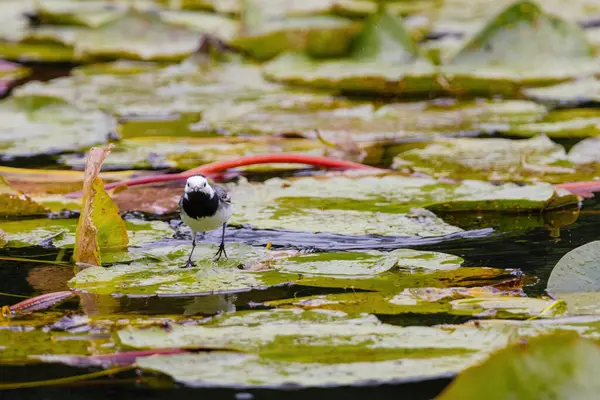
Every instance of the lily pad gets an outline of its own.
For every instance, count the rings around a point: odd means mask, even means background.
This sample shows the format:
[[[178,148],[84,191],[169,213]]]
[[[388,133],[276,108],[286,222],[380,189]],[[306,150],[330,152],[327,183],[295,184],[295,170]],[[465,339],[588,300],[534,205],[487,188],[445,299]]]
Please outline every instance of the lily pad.
[[[321,295],[291,299],[278,300],[266,302],[265,305],[281,307],[289,306],[303,308],[309,310],[325,310],[340,311],[350,314],[367,313],[389,315],[414,314],[432,314],[441,313],[465,316],[504,318],[525,318],[539,315],[554,301],[527,297],[521,292],[506,292],[490,287],[477,287],[469,288],[451,287],[449,288],[408,288],[395,295],[385,294],[374,292],[361,292]],[[564,310],[555,310],[556,314]]]
[[[563,335],[550,335],[529,340],[525,343],[515,344],[493,354],[486,361],[463,372],[456,379],[437,399],[442,400],[477,398],[486,398],[490,400],[516,398],[558,398],[566,396],[573,399],[593,399],[600,389],[600,385],[595,377],[599,371],[597,359],[600,355],[600,350],[596,341],[580,338],[577,334]]]
[[[457,91],[515,93],[523,86],[543,86],[599,72],[593,49],[581,28],[574,24],[546,12],[534,2],[527,0],[521,0],[510,5],[492,19],[460,49],[441,69],[451,88]]]
[[[73,76],[55,79],[46,83],[30,82],[14,91],[16,96],[36,94],[61,98],[89,110],[101,109],[121,117],[145,117],[156,121],[177,119],[182,113],[197,114],[209,105],[219,102],[235,100],[252,100],[268,94],[284,90],[281,86],[264,81],[258,68],[254,65],[232,62],[224,63],[191,61],[139,74],[95,74],[77,73]]]
[[[376,325],[366,323],[354,324],[351,319],[345,323],[317,323],[313,319],[282,324],[268,322],[254,326],[174,326],[170,332],[158,329],[124,329],[119,332],[119,338],[124,345],[142,348],[172,346],[192,348],[197,347],[241,350],[252,354],[212,352],[181,358],[146,357],[138,366],[167,373],[179,381],[192,386],[266,387],[299,386],[321,386],[371,384],[387,382],[404,382],[452,375],[482,357],[484,353],[507,343],[509,336],[498,331],[458,327],[444,328],[409,327],[405,328],[382,324]],[[237,361],[238,368],[220,369]],[[175,365],[186,366],[180,370]]]
[[[457,139],[439,139],[420,149],[412,149],[398,155],[393,162],[396,169],[407,168],[439,178],[466,179],[476,179],[494,181],[531,182],[542,181],[554,183],[591,179],[597,176],[599,168],[592,168],[588,172],[572,161],[562,146],[552,142],[545,134],[526,140],[515,140],[494,138],[486,139],[461,138]]]
[[[600,241],[592,241],[569,252],[562,257],[553,269],[548,280],[548,291],[558,294],[563,293],[590,292],[600,292]]]
[[[529,88],[523,91],[528,98],[541,102],[550,106],[572,107],[584,104],[589,104],[591,105],[600,103],[600,80],[593,77],[588,77],[551,86],[539,88]]]
[[[4,217],[42,215],[47,214],[50,210],[41,204],[24,195],[9,185],[4,178],[0,176],[0,214]],[[6,240],[5,236],[2,240]]]
[[[4,95],[10,88],[12,88],[15,82],[28,76],[30,72],[30,70],[17,64],[4,61],[0,61],[0,96]]]
[[[252,57],[261,60],[266,60],[286,51],[304,51],[316,57],[334,57],[344,55],[348,50],[354,37],[360,31],[360,26],[357,22],[334,16],[300,16],[290,17],[285,15],[286,7],[273,6],[273,2],[261,0],[244,0],[243,28],[240,35],[233,40],[232,45],[241,49]]]
[[[564,138],[582,138],[598,136],[600,133],[600,110],[592,108],[579,108],[581,109],[561,110],[555,110],[550,112],[542,119],[538,121],[530,123],[516,124],[504,127],[500,126],[495,127],[498,131],[514,136],[530,137],[542,133],[551,138],[561,139]]]
[[[528,186],[498,185],[476,181],[464,181],[459,184],[440,183],[432,179],[410,178],[394,175],[385,176],[357,177],[334,176],[327,178],[272,179],[262,184],[244,184],[232,187],[232,194],[236,208],[230,223],[236,225],[249,225],[261,229],[285,229],[314,232],[327,232],[351,235],[375,234],[393,236],[437,236],[461,231],[460,229],[447,224],[423,207],[438,211],[492,210],[502,212],[511,212],[547,209],[578,202],[577,196],[555,189],[550,185],[542,183]],[[234,199],[245,199],[241,203]]]
[[[348,57],[334,61],[319,61],[303,55],[285,53],[265,65],[264,70],[265,76],[273,80],[289,84],[350,91],[403,94],[412,94],[439,91],[441,87],[435,78],[436,70],[432,63],[420,57],[418,48],[400,19],[386,13],[380,13],[370,16],[364,24],[363,32],[358,35]]]
[[[70,104],[63,100],[44,96],[23,96],[12,97],[0,103],[0,144],[1,152],[0,159],[7,161],[19,157],[30,157],[42,155],[57,154],[81,149],[105,142],[109,136],[116,128],[116,123],[113,118],[99,111],[83,110]]]
[[[19,248],[20,247],[35,246],[65,248],[73,248],[75,241],[75,231],[77,223],[77,219],[31,219],[16,221],[0,221],[0,229],[5,232],[7,243],[5,247]],[[138,219],[127,219],[126,224],[130,247],[136,247],[154,243],[159,240],[172,237],[174,231],[166,222],[158,221],[145,221]]]
[[[536,122],[546,113],[545,108],[532,102],[520,101],[466,101],[391,103],[378,108],[371,103],[346,101],[325,95],[280,94],[259,101],[218,104],[205,110],[201,121],[191,126],[194,131],[210,132],[218,130],[234,134],[252,133],[269,135],[292,132],[306,135],[317,129],[325,138],[348,134],[356,141],[382,141],[415,140],[427,137],[474,135],[483,131],[488,124],[522,124]]]
[[[84,270],[69,282],[73,289],[99,294],[147,296],[156,295],[184,295],[241,292],[286,283],[300,282],[305,278],[318,282],[322,279],[324,283],[333,280],[350,282],[350,279],[369,279],[401,266],[417,266],[421,268],[442,268],[457,267],[462,260],[457,257],[440,253],[401,250],[385,253],[375,251],[365,252],[341,252],[317,254],[297,254],[293,251],[274,252],[239,244],[231,244],[226,247],[230,258],[215,264],[211,261],[215,251],[215,246],[202,245],[197,248],[193,256],[198,263],[198,267],[187,269],[180,268],[185,264],[191,246],[180,246],[176,248],[156,248],[133,255],[138,260],[128,265],[114,265],[101,271],[97,268]]]

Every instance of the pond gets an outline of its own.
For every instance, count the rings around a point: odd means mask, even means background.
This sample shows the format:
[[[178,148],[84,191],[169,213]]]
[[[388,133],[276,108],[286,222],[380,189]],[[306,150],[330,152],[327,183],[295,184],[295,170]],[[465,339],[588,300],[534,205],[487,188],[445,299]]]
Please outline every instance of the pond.
[[[534,398],[538,396],[580,398],[597,393],[600,267],[600,178],[599,37],[600,6],[588,0],[575,0],[567,13],[559,1],[417,1],[282,1],[150,0],[128,1],[50,0],[41,3],[6,0],[2,5],[0,38],[0,224],[0,389],[4,398],[182,398],[192,396],[229,399],[408,397],[417,399]],[[191,266],[186,266],[194,234],[179,216],[179,203],[189,177],[200,174],[207,177],[207,200],[218,184],[229,193],[234,208],[223,235],[227,257],[212,260],[223,237],[220,228],[198,235]]]

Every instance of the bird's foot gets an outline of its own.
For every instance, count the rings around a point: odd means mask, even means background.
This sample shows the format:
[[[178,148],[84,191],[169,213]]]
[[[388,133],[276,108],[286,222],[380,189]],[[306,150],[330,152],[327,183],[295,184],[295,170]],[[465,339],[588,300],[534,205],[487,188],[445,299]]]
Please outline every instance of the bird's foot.
[[[195,267],[196,265],[196,263],[190,260],[188,260],[186,264],[182,267],[180,268],[186,268]]]
[[[228,257],[226,253],[225,246],[226,245],[222,244],[219,247],[219,248],[213,259],[214,262],[218,262],[223,254],[227,260]]]

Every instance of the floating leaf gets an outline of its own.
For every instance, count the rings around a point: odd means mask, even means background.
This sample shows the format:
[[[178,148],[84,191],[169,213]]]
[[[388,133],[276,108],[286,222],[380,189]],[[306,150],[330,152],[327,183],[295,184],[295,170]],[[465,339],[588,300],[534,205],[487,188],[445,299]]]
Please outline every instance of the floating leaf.
[[[475,179],[495,181],[530,182],[542,181],[554,183],[569,182],[577,180],[592,180],[600,174],[600,166],[583,167],[576,164],[566,153],[563,147],[553,142],[546,135],[540,135],[531,139],[523,140],[514,140],[494,138],[486,139],[461,138],[457,139],[439,139],[423,148],[409,150],[397,156],[394,161],[394,167],[399,169],[408,167],[415,171],[422,172],[437,178],[466,179]]]
[[[562,257],[553,269],[548,280],[548,291],[558,294],[563,293],[592,292],[600,292],[600,241],[593,241],[582,246],[576,248],[570,251]]]
[[[129,242],[126,225],[119,215],[118,209],[112,200],[104,190],[104,184],[98,176],[104,160],[110,152],[111,145],[105,148],[92,148],[89,153],[85,171],[83,189],[83,205],[76,231],[76,238],[74,258],[78,262],[99,266],[101,265],[101,257],[100,253],[102,249],[111,251],[125,249]]]
[[[509,127],[496,126],[495,128],[504,133],[514,136],[530,137],[542,133],[551,138],[583,138],[596,136],[600,134],[600,111],[592,108],[588,109],[561,110],[554,110],[547,114],[542,120],[531,123],[515,124]]]
[[[503,292],[492,287],[483,287],[463,288],[451,287],[449,288],[408,288],[395,295],[372,292],[360,292],[320,295],[290,299],[268,301],[265,305],[278,307],[287,306],[298,307],[311,310],[331,310],[340,311],[351,314],[370,313],[382,315],[421,314],[429,314],[442,313],[452,315],[503,318],[525,318],[538,315],[548,307],[554,301],[525,297],[519,292]],[[557,314],[563,310],[556,310]]]
[[[593,49],[582,30],[577,25],[545,12],[534,2],[527,0],[521,0],[510,5],[492,19],[460,49],[442,69],[444,75],[453,90],[465,90],[471,92],[493,92],[508,93],[517,91],[523,86],[542,86],[567,80],[580,76],[598,72],[598,67],[593,54]]]
[[[199,62],[190,61],[140,74],[116,74],[108,73],[92,74],[84,72],[76,73],[70,77],[57,78],[46,83],[30,82],[14,91],[17,96],[36,94],[61,98],[90,110],[101,109],[122,117],[144,117],[148,120],[173,122],[183,113],[198,115],[204,108],[217,102],[232,100],[249,100],[284,90],[281,86],[266,82],[261,76],[260,70],[256,66],[233,62],[225,63]],[[186,136],[186,132],[169,131],[168,135]]]
[[[551,335],[532,339],[524,343],[515,344],[495,353],[482,363],[462,372],[458,377],[437,399],[444,400],[474,398],[502,399],[517,398],[560,398],[566,396],[573,399],[590,399],[595,397],[600,387],[595,378],[598,372],[597,359],[600,355],[600,350],[596,342],[581,338],[575,334],[566,335]]]
[[[114,119],[99,111],[84,111],[59,99],[40,96],[21,96],[3,100],[0,104],[0,145],[2,149],[0,159],[7,161],[19,157],[29,157],[61,153],[80,149],[105,142],[116,127]]]
[[[34,215],[41,215],[46,214],[50,211],[45,207],[11,187],[1,175],[0,178],[0,215],[4,217],[8,217]]]
[[[559,205],[574,204],[578,201],[577,197],[562,191],[557,191],[549,184],[539,184],[521,187],[508,184],[499,186],[477,181],[465,181],[459,184],[440,183],[432,179],[421,179],[390,175],[382,177],[360,177],[356,178],[337,176],[322,179],[302,178],[290,180],[272,179],[263,184],[250,184],[233,187],[232,194],[236,207],[231,223],[235,225],[249,224],[258,229],[286,229],[302,231],[325,232],[354,235],[375,234],[393,236],[436,236],[460,231],[460,229],[447,224],[430,212],[421,208],[428,208],[437,211],[477,210],[481,211],[490,210],[508,212],[549,209]]]
[[[61,248],[73,248],[75,243],[75,235],[77,224],[77,219],[60,219],[32,219],[16,221],[0,221],[0,228],[5,232],[7,241],[6,246],[14,248],[32,246],[52,247]],[[166,222],[158,221],[145,221],[137,219],[129,219],[125,221],[126,223],[127,231],[129,239],[129,246],[140,246],[153,243],[158,240],[168,238],[172,236],[174,232]]]
[[[335,16],[317,15],[303,15],[289,16],[287,8],[276,5],[267,0],[244,0],[244,11],[242,21],[243,28],[240,35],[233,40],[232,44],[257,59],[264,60],[269,59],[285,51],[304,51],[317,57],[333,57],[343,55],[348,51],[352,40],[361,28],[357,22]]]
[[[439,91],[441,87],[435,78],[436,70],[430,62],[421,58],[413,41],[400,19],[386,13],[380,13],[370,16],[364,24],[363,32],[358,36],[348,58],[334,61],[318,61],[303,55],[283,54],[265,65],[264,72],[268,78],[289,84],[363,92],[409,94]]]
[[[440,253],[399,250],[388,253],[373,252],[349,252],[293,255],[295,252],[273,252],[238,244],[227,245],[229,259],[214,264],[212,260],[215,250],[214,246],[198,245],[193,255],[199,267],[183,269],[191,246],[179,246],[175,248],[155,248],[138,255],[146,258],[127,265],[115,265],[105,269],[87,269],[81,272],[70,282],[70,286],[75,289],[97,294],[134,295],[138,296],[208,294],[241,292],[286,283],[301,282],[305,279],[326,283],[333,279],[343,282],[351,278],[368,279],[398,266],[416,266],[428,268],[442,268],[456,267],[462,262],[460,258]]]
[[[215,105],[205,110],[201,121],[191,127],[202,132],[225,131],[231,134],[243,134],[250,133],[270,135],[284,133],[295,133],[307,135],[316,129],[326,138],[347,134],[357,141],[397,141],[402,139],[415,140],[430,137],[472,135],[482,132],[488,124],[523,124],[537,121],[546,113],[545,108],[534,103],[522,101],[483,101],[390,103],[378,108],[371,103],[346,101],[332,96],[321,96],[301,94],[281,94],[251,102],[228,103]]]
[[[241,350],[255,354],[242,354],[214,352],[197,354],[192,357],[176,358],[158,356],[141,359],[138,367],[165,372],[181,382],[191,386],[280,387],[292,384],[309,387],[391,382],[404,382],[452,375],[482,357],[484,353],[507,343],[509,336],[498,331],[459,327],[445,328],[409,327],[405,328],[381,324],[342,322],[318,322],[313,319],[289,321],[285,324],[270,321],[254,326],[239,325],[227,326],[173,326],[169,332],[159,329],[124,329],[119,332],[120,341],[127,346],[150,348],[166,345],[190,348],[196,347]],[[237,361],[238,369],[223,368]],[[273,311],[275,317],[286,318],[279,312]]]
[[[547,87],[537,88],[529,88],[524,90],[524,94],[533,100],[541,102],[550,106],[555,106],[572,107],[583,104],[596,104],[600,103],[600,80],[593,77],[588,77]]]

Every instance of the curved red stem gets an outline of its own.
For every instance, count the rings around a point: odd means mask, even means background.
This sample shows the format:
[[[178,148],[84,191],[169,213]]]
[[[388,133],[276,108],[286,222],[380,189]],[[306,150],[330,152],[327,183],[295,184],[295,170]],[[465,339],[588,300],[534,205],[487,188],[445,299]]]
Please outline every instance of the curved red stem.
[[[125,185],[129,187],[146,184],[182,180],[186,180],[190,175],[201,174],[210,175],[233,168],[250,165],[276,163],[305,164],[311,165],[316,167],[344,169],[372,169],[377,170],[378,168],[358,163],[322,157],[299,154],[282,153],[278,154],[268,154],[245,156],[225,161],[214,162],[179,173],[175,174],[165,174],[136,178],[120,182],[115,182],[104,186],[107,191],[118,186]],[[80,191],[68,193],[67,197],[79,197],[83,193]]]

